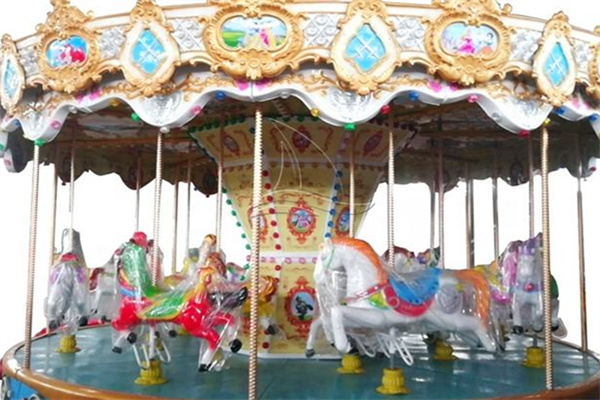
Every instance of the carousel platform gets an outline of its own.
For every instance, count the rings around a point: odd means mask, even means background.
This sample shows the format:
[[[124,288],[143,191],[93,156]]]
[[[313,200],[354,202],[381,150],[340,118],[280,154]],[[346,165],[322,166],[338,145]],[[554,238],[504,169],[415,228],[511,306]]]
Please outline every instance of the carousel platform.
[[[230,357],[226,372],[199,374],[196,369],[199,340],[189,337],[178,337],[171,342],[172,363],[163,367],[168,383],[158,386],[140,386],[133,383],[139,372],[130,350],[120,355],[111,352],[111,330],[107,327],[82,330],[77,336],[81,351],[75,355],[62,355],[55,352],[59,337],[47,336],[35,340],[32,349],[32,372],[19,370],[24,351],[18,345],[5,356],[5,369],[10,381],[10,399],[30,398],[30,393],[38,393],[45,399],[134,399],[138,398],[207,399],[247,399],[247,373],[248,359],[241,355]],[[433,361],[429,356],[427,346],[417,337],[410,337],[409,347],[415,359],[414,367],[404,367],[407,385],[412,393],[401,397],[407,400],[420,399],[527,398],[533,398],[544,390],[544,370],[521,367],[525,344],[523,340],[513,338],[509,343],[507,353],[499,358],[480,350],[473,350],[456,344],[455,351],[458,360],[451,362]],[[340,361],[310,360],[260,359],[258,391],[260,399],[383,399],[388,397],[377,394],[374,389],[380,384],[382,369],[388,367],[389,360],[363,359],[366,373],[359,375],[340,375],[336,371]],[[589,398],[600,381],[600,361],[592,354],[585,354],[566,344],[556,343],[554,368],[556,385],[561,398]],[[539,398],[555,398],[541,394]]]

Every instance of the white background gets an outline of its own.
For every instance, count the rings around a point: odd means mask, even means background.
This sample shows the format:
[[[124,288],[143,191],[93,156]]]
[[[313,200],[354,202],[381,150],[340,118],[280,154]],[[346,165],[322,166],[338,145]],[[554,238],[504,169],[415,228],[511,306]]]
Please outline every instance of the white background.
[[[30,166],[21,175],[9,174],[0,166],[0,356],[12,345],[23,340],[31,173]],[[119,244],[128,238],[134,229],[134,211],[135,193],[127,189],[116,175],[98,177],[88,173],[77,181],[75,228],[81,232],[86,259],[90,267],[101,266]],[[576,196],[576,181],[562,170],[550,176],[552,270],[560,284],[561,314],[571,332],[567,340],[580,344],[580,312],[577,241]],[[600,234],[597,228],[600,221],[600,177],[596,175],[584,183],[585,221],[589,333],[591,349],[600,350],[600,292],[598,288],[600,281]],[[429,247],[429,192],[425,185],[396,186],[396,244],[415,250],[422,250]],[[35,289],[34,332],[44,327],[43,309],[50,252],[50,228],[52,168],[44,166],[41,170],[38,248]],[[500,207],[500,241],[502,249],[510,240],[525,239],[528,233],[528,187],[511,188],[501,182],[499,191]],[[515,13],[545,18],[562,9],[569,15],[574,25],[593,29],[596,22],[593,18],[600,15],[600,2],[587,0],[521,0],[513,4]],[[15,39],[33,33],[36,24],[44,21],[51,4],[46,0],[2,1],[0,5],[0,31],[10,33]],[[446,195],[446,263],[449,268],[465,268],[465,245],[464,184]],[[476,263],[489,263],[493,256],[491,181],[475,183]],[[192,197],[192,244],[197,246],[205,234],[214,232],[215,198],[208,198],[195,191]],[[372,243],[379,253],[386,248],[385,230],[381,228],[386,220],[385,186],[381,186],[360,235]],[[161,246],[165,252],[166,268],[170,267],[173,224],[173,186],[165,183],[161,224]],[[245,258],[240,230],[226,208],[224,214],[224,247],[231,261],[243,262]],[[134,5],[134,0],[71,0],[85,11],[92,8],[97,16],[129,11]],[[152,232],[153,183],[142,190],[141,214],[143,231]],[[68,226],[68,186],[59,187],[58,230]],[[185,184],[180,189],[179,264],[185,245]],[[536,179],[537,230],[541,229],[540,182]],[[161,5],[198,2],[187,0],[158,0]],[[429,0],[421,0],[414,3],[429,3]]]

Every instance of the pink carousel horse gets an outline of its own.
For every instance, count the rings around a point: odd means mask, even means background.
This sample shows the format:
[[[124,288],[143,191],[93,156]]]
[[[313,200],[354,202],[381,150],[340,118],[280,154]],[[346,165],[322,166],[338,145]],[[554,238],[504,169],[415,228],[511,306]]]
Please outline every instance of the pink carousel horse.
[[[386,270],[382,261],[369,244],[357,239],[338,238],[331,240],[326,240],[321,246],[314,273],[320,315],[311,327],[306,348],[307,357],[313,355],[317,328],[323,326],[326,336],[342,354],[356,350],[348,339],[348,331],[359,330],[371,330],[377,332],[389,332],[395,329],[405,332],[422,332],[439,331],[454,332],[472,342],[481,344],[488,351],[496,351],[496,345],[490,334],[490,307],[491,297],[489,287],[483,275],[475,270],[445,270],[430,268],[407,274],[394,274]],[[345,271],[345,293],[341,296],[332,280],[333,273]]]

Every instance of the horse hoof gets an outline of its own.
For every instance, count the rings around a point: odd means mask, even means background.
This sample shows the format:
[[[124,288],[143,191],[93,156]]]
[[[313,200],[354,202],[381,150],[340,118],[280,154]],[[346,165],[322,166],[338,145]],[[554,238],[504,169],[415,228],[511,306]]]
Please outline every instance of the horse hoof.
[[[307,349],[305,352],[305,356],[308,358],[312,358],[315,354],[315,350],[313,349]]]
[[[237,297],[236,306],[239,307],[243,305],[246,300],[248,296],[248,289],[244,287],[238,292]]]
[[[201,373],[210,371],[209,370],[209,365],[207,364],[201,364],[198,369],[198,371]]]
[[[524,332],[524,330],[522,326],[514,326],[513,328],[513,332],[516,334],[523,334]]]
[[[169,337],[173,338],[177,337],[177,331],[172,329],[168,331],[168,333]]]
[[[113,350],[111,351],[117,354],[121,354],[122,352],[122,348],[121,348],[117,346],[113,346],[111,350]]]
[[[80,327],[83,327],[88,325],[88,318],[86,316],[83,316],[79,317],[78,323]]]
[[[130,344],[134,344],[137,340],[137,334],[133,332],[132,332],[127,336],[127,340]]]
[[[376,352],[375,358],[378,359],[382,359],[386,358],[386,357],[385,353],[381,352]]]
[[[102,316],[100,320],[101,320],[101,322],[105,324],[110,322],[110,319],[105,316]]]
[[[240,351],[242,347],[242,342],[238,339],[234,339],[230,344],[230,349],[232,353],[236,353]]]
[[[59,326],[58,321],[54,320],[51,320],[48,325],[49,332],[50,331],[55,331]]]
[[[347,354],[352,355],[358,355],[359,353],[358,349],[355,347],[351,347]]]
[[[157,331],[155,331],[155,337],[156,339],[160,339],[160,333]]]
[[[266,330],[266,334],[271,335],[275,335],[277,333],[277,329],[276,326],[272,325],[269,325]]]

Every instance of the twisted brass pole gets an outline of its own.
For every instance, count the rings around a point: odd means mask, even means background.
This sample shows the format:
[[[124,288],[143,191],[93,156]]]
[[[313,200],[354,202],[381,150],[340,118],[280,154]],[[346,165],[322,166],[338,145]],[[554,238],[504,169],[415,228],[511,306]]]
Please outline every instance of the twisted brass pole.
[[[188,158],[187,173],[186,179],[187,185],[187,199],[186,222],[186,235],[185,246],[186,256],[188,250],[190,247],[190,238],[191,216],[191,189],[192,181],[191,183],[192,163],[192,142],[190,141]]]
[[[543,252],[543,283],[544,289],[543,293],[544,315],[545,362],[545,368],[546,388],[552,391],[554,387],[553,370],[553,366],[552,362],[553,358],[552,326],[551,289],[550,234],[549,195],[549,186],[548,175],[549,171],[548,160],[548,156],[549,138],[547,125],[550,121],[546,121],[542,129],[541,159],[542,179],[542,202]]]
[[[59,146],[56,146],[54,163],[53,168],[53,177],[52,202],[51,208],[52,212],[51,216],[50,233],[50,253],[49,266],[51,267],[54,263],[55,254],[56,234],[57,207],[58,189],[58,179],[59,151]]]
[[[222,222],[223,200],[223,175],[224,171],[223,167],[224,159],[224,121],[221,121],[221,128],[219,134],[219,150],[217,166],[217,175],[218,180],[217,185],[217,194],[216,217],[216,241],[217,251],[221,250]]]
[[[584,352],[588,351],[587,309],[586,283],[585,268],[584,228],[583,201],[582,186],[583,166],[581,154],[579,135],[575,135],[575,145],[577,168],[577,209],[578,227],[579,273],[580,297],[580,303],[581,339],[582,349]]]
[[[444,207],[445,187],[444,176],[443,139],[440,139],[438,146],[438,207],[438,225],[439,223],[438,231],[440,252],[439,259],[439,268],[445,268],[445,241],[444,218]]]
[[[466,221],[466,240],[467,262],[467,266],[469,269],[474,267],[474,238],[473,234],[474,230],[474,224],[473,181],[469,176],[470,174],[469,165],[467,164],[465,168],[466,188],[465,199]]]
[[[176,168],[174,190],[174,198],[173,221],[173,226],[172,249],[172,253],[171,266],[172,274],[175,274],[177,270],[177,255],[178,233],[179,199],[179,186],[180,170],[180,166],[177,166]]]
[[[534,159],[533,144],[533,140],[531,135],[529,135],[528,140],[528,152],[529,174],[529,237],[532,238],[535,236],[535,187],[534,182],[535,172]]]
[[[356,210],[355,197],[355,151],[356,131],[354,129],[351,133],[351,141],[349,173],[349,187],[349,197],[350,195],[349,204],[349,236],[353,238],[355,235],[355,214]]]
[[[251,261],[250,328],[249,380],[249,385],[248,396],[249,400],[257,400],[257,371],[258,329],[258,302],[260,267],[260,225],[261,209],[260,209],[262,190],[262,149],[263,117],[261,108],[257,107],[255,116],[254,153],[253,180],[252,213],[252,238]]]
[[[135,215],[135,230],[139,232],[140,226],[140,192],[141,188],[142,170],[141,156],[139,153],[137,157],[136,172],[136,192]]]
[[[156,285],[160,274],[160,258],[159,243],[160,221],[160,214],[162,190],[162,169],[163,165],[162,161],[163,155],[163,133],[159,131],[157,137],[156,163],[155,182],[154,208],[153,231],[152,265],[152,281],[153,285]]]
[[[70,182],[69,186],[70,190],[69,195],[69,204],[70,222],[69,241],[69,245],[72,252],[73,247],[74,233],[73,231],[74,227],[74,209],[75,187],[75,136],[73,132],[71,151],[70,152]]]
[[[395,155],[394,134],[392,129],[393,125],[390,117],[390,124],[388,134],[388,183],[387,187],[388,205],[388,261],[388,267],[390,271],[394,271],[395,261],[394,225],[394,202],[395,166]]]
[[[33,161],[32,165],[33,169],[31,198],[30,211],[30,229],[27,277],[26,303],[24,357],[23,367],[28,370],[31,365],[32,326],[33,316],[34,295],[35,273],[36,252],[38,217],[39,183],[39,159],[41,143],[35,143],[34,148]]]
[[[500,253],[499,244],[499,223],[498,200],[498,168],[497,151],[497,147],[494,148],[493,161],[492,195],[493,197],[493,226],[494,248],[494,260],[497,262],[499,259],[499,251]]]
[[[433,177],[430,188],[430,250],[432,254],[435,248],[435,236],[436,214],[436,197],[435,186],[436,188],[435,170],[432,175]]]

